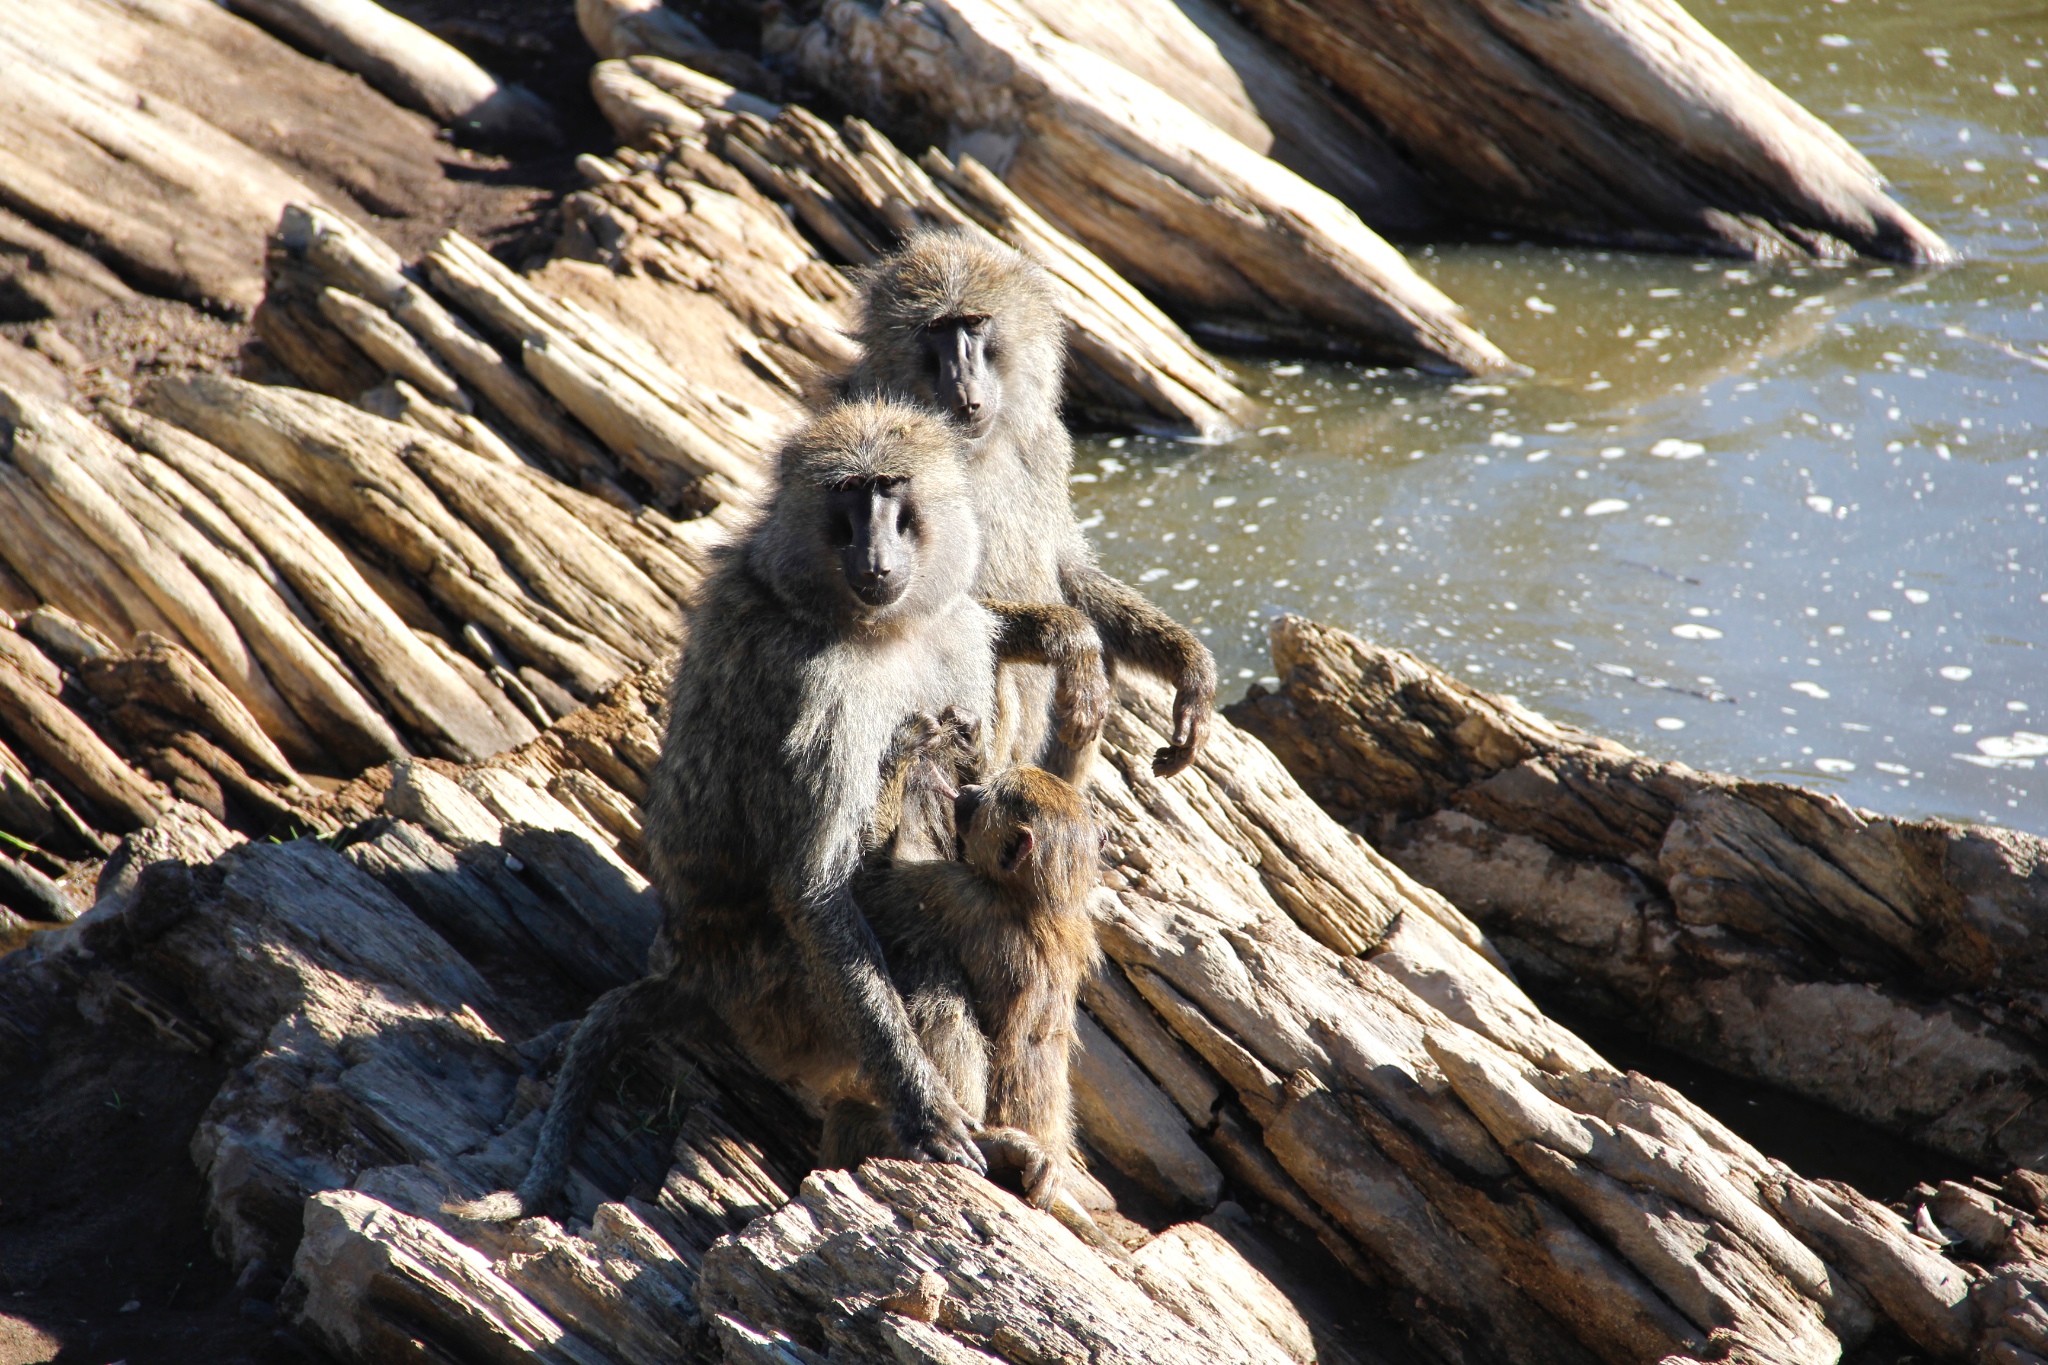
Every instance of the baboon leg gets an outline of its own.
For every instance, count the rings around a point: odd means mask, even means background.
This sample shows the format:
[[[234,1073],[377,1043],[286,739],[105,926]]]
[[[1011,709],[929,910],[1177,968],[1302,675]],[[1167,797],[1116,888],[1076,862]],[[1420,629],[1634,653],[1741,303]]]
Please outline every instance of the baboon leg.
[[[918,1021],[920,1039],[930,1059],[950,1087],[958,1104],[978,1123],[985,1117],[988,1104],[989,1074],[989,1044],[976,1023],[972,1007],[963,992],[928,1001],[920,1000],[914,1008],[913,1018]]]
[[[966,976],[956,959],[933,943],[914,946],[898,944],[890,954],[892,969],[925,1052],[948,1085],[957,1103],[978,1123],[985,1117],[988,1101],[990,1046],[977,1021]]]
[[[990,1117],[996,1079],[992,1073],[991,1044],[979,1025],[964,976],[953,970],[906,990],[906,1001],[928,1056],[952,1088],[958,1102],[978,1121]],[[979,1128],[973,1139],[987,1161],[991,1175],[1012,1175],[1028,1202],[1046,1209],[1062,1187],[1062,1149],[1044,1142],[1038,1134],[1021,1126],[989,1121]]]
[[[1053,1164],[1043,1196],[1048,1202],[1059,1186],[1059,1175],[1073,1159],[1071,1096],[1068,1069],[1075,1003],[1073,995],[1050,989],[1046,982],[1022,993],[1003,1017],[989,1020],[995,1035],[989,1085],[988,1125],[1022,1130],[1038,1140]]]

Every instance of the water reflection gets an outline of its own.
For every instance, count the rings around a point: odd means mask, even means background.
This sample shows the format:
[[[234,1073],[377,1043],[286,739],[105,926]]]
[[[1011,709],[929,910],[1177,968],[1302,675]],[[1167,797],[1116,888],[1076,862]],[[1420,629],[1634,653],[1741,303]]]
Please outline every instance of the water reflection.
[[[2041,122],[2048,16],[2035,9],[1849,1],[1800,7],[1702,5],[1701,18],[1858,144],[1967,259],[1945,272],[1654,258],[1506,244],[1422,252],[1417,263],[1538,375],[1522,381],[1446,384],[1340,366],[1265,364],[1244,371],[1270,404],[1260,432],[1216,448],[1137,439],[1083,442],[1074,494],[1107,564],[1202,630],[1235,688],[1268,671],[1263,619],[1281,607],[1349,626],[1652,753],[1726,771],[1811,782],[1884,812],[1939,814],[2048,827],[2048,700],[2036,651],[2048,637],[2048,534],[2041,456],[2048,405],[2048,238],[2043,231],[2048,144]]]

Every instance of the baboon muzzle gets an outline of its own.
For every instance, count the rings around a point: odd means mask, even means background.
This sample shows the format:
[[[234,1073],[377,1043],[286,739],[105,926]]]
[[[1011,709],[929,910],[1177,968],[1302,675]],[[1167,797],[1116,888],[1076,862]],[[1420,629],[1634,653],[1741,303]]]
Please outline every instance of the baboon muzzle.
[[[985,428],[993,414],[991,384],[988,370],[986,318],[964,318],[936,326],[929,339],[935,354],[938,374],[937,397],[940,405],[956,423],[978,433]]]
[[[861,602],[874,608],[891,605],[905,594],[915,567],[915,545],[909,533],[908,505],[898,481],[882,481],[834,491],[832,500],[845,542],[842,548],[842,571],[850,589]]]

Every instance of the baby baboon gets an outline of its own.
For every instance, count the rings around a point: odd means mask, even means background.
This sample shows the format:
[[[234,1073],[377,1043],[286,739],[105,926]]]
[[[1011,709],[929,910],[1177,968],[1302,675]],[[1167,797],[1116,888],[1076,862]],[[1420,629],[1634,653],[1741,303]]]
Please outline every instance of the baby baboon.
[[[1176,687],[1171,742],[1155,756],[1154,772],[1167,776],[1187,768],[1201,746],[1214,707],[1214,659],[1195,637],[1125,584],[1099,570],[1068,500],[1073,445],[1059,414],[1065,326],[1043,271],[1016,253],[961,233],[923,232],[870,272],[863,289],[858,334],[864,357],[840,383],[843,393],[911,401],[942,414],[969,440],[969,472],[986,548],[976,592],[984,598],[1073,605],[1094,622],[1108,660],[1153,672]],[[999,679],[994,750],[998,763],[1035,763],[1083,787],[1094,749],[1049,732],[1054,683],[1044,667],[1006,664]]]
[[[528,1176],[519,1189],[455,1209],[466,1217],[505,1218],[533,1211],[556,1191],[603,1066],[623,1039],[666,1018],[716,1015],[764,1071],[826,1103],[852,1095],[878,1108],[901,1154],[986,1169],[970,1119],[925,1054],[850,884],[864,852],[887,844],[914,777],[929,764],[963,765],[953,750],[976,743],[974,716],[989,714],[999,644],[1081,673],[1065,690],[1096,710],[1064,719],[1077,734],[1100,728],[1102,695],[1088,680],[1102,675],[1092,627],[1071,609],[988,609],[970,596],[981,545],[958,435],[915,407],[858,401],[817,416],[782,447],[775,498],[747,536],[724,553],[702,592],[673,681],[663,750],[650,782],[645,843],[666,913],[651,975],[599,998],[572,1039]]]
[[[1101,835],[1085,798],[1071,785],[1035,767],[1015,767],[959,792],[956,816],[961,861],[902,862],[862,873],[857,893],[882,944],[908,1011],[927,1052],[966,1111],[992,1129],[1019,1130],[1032,1141],[1008,1149],[1024,1156],[1026,1196],[1042,1208],[1051,1204],[1073,1159],[1068,1062],[1079,984],[1096,963],[1097,945],[1087,899],[1100,879]],[[850,1164],[873,1153],[855,1101],[842,1105],[822,1159],[828,1164]],[[1047,1159],[1030,1162],[1032,1147]]]

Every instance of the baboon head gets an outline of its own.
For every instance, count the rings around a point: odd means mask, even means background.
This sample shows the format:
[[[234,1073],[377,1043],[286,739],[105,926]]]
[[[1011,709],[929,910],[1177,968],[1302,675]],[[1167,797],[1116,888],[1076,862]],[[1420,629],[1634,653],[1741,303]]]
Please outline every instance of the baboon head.
[[[962,860],[996,881],[1033,891],[1037,897],[1066,901],[1085,893],[1098,881],[1104,840],[1086,799],[1070,784],[1035,766],[1014,766],[982,784],[962,787],[954,807]]]
[[[872,400],[842,402],[811,420],[785,442],[778,456],[778,481],[767,515],[748,543],[754,564],[786,602],[803,614],[870,625],[911,618],[969,590],[980,567],[980,535],[964,470],[962,440],[943,420],[904,404]]]
[[[1056,413],[1066,329],[1051,282],[1040,267],[991,239],[963,231],[924,231],[911,236],[901,250],[871,269],[863,286],[857,332],[866,354],[854,383],[862,389],[892,393],[943,413],[972,441],[979,441],[1004,420],[1031,420]]]

